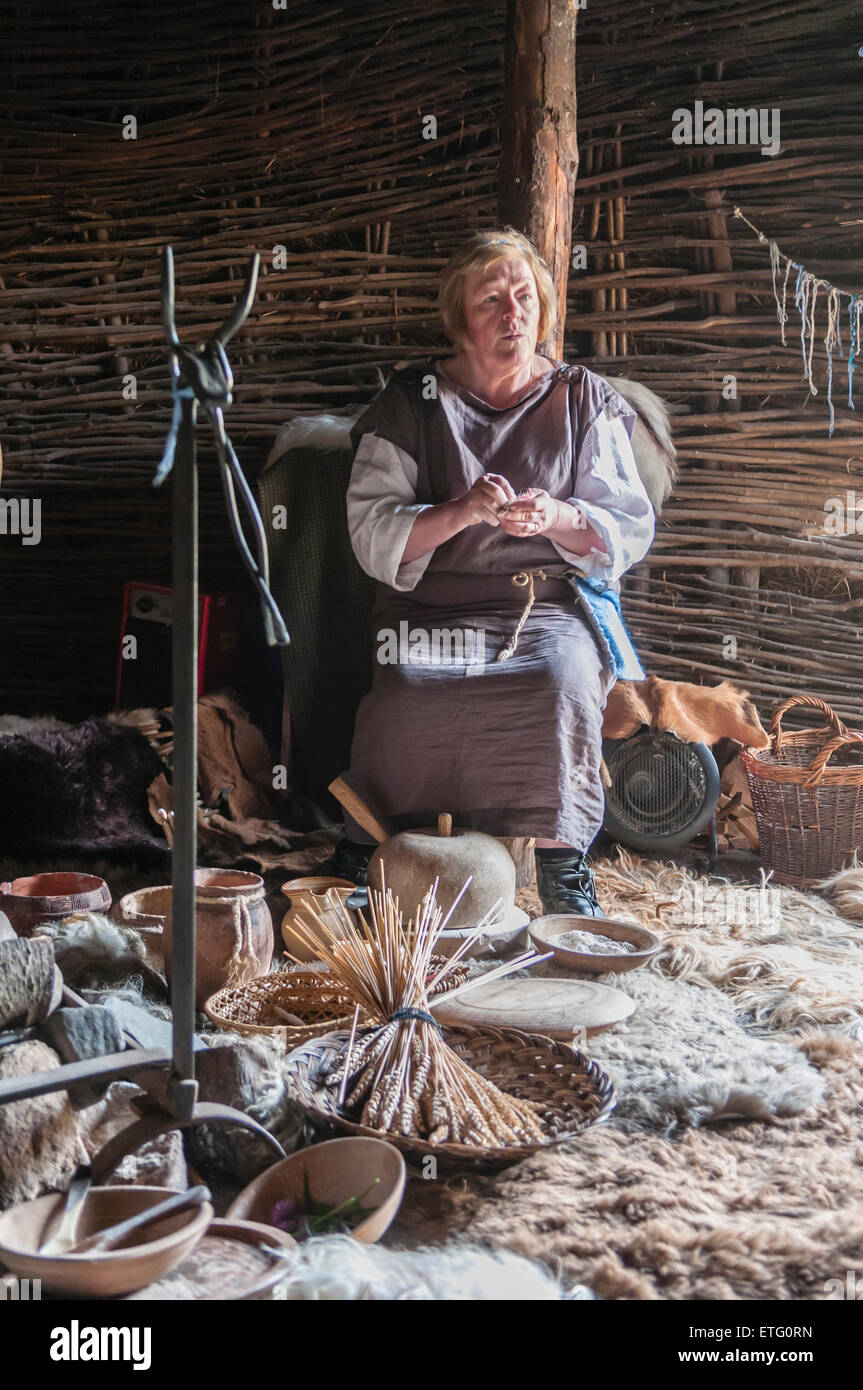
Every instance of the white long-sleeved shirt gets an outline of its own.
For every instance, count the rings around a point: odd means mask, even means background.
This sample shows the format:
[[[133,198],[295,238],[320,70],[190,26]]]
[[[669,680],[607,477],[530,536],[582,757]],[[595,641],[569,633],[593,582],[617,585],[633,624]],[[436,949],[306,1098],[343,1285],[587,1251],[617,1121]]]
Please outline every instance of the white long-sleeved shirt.
[[[602,537],[604,548],[592,547],[588,555],[579,555],[552,541],[560,556],[586,577],[616,585],[622,575],[646,555],[655,534],[654,512],[637,470],[629,435],[637,419],[634,413],[621,414],[618,396],[600,412],[583,439],[577,460],[578,496],[566,499],[580,510],[591,527]],[[401,559],[416,517],[428,504],[416,503],[417,462],[404,450],[376,434],[363,434],[356,451],[347,496],[348,526],[354,553],[365,573],[397,590],[410,591],[419,583],[431,559],[433,550],[404,564]]]

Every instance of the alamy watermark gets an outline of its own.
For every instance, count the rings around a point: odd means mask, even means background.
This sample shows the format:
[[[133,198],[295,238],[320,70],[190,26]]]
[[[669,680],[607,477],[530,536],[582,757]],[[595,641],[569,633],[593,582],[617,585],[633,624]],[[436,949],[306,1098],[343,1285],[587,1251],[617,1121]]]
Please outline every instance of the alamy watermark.
[[[41,498],[10,498],[0,499],[0,535],[14,535],[20,537],[22,545],[38,545],[41,539]]]
[[[667,920],[679,926],[703,925],[710,922],[721,924],[726,922],[745,927],[778,926],[781,920],[781,893],[779,888],[763,884],[757,889],[751,886],[686,884],[667,914]]]
[[[19,1278],[11,1276],[0,1276],[0,1302],[6,1301],[19,1302],[40,1301],[42,1296],[42,1279]]]
[[[67,1327],[62,1325],[52,1328],[49,1355],[51,1360],[57,1362],[130,1361],[133,1370],[149,1370],[152,1364],[152,1332],[149,1327],[97,1326],[82,1325],[79,1320],[73,1319]]]
[[[837,1277],[826,1280],[823,1286],[828,1301],[863,1301],[863,1277],[858,1278],[857,1273],[853,1270],[846,1270],[844,1280]]]
[[[837,537],[863,535],[863,494],[859,498],[854,490],[847,489],[844,497],[839,495],[828,498],[823,505],[824,515],[823,529],[826,534]]]
[[[381,628],[377,634],[377,660],[381,665],[461,666],[476,670],[481,669],[486,664],[486,634],[484,628],[425,628],[413,627],[404,619],[397,628]]]
[[[677,108],[672,114],[673,127],[671,138],[676,145],[744,146],[749,145],[761,146],[761,156],[776,157],[780,148],[780,112],[779,108],[707,108],[702,100],[696,100],[693,109]]]

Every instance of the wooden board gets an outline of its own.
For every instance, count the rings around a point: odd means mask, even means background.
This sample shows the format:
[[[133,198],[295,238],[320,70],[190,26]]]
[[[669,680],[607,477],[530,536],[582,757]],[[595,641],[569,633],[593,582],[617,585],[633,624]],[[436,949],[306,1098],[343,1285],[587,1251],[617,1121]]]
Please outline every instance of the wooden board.
[[[435,1017],[441,1024],[501,1027],[508,1026],[569,1041],[574,1030],[583,1029],[589,1034],[599,1032],[629,1017],[635,1010],[635,1002],[623,990],[590,981],[544,979],[504,979],[491,982],[487,987],[479,986],[459,998],[449,1000],[444,998],[434,1008]]]

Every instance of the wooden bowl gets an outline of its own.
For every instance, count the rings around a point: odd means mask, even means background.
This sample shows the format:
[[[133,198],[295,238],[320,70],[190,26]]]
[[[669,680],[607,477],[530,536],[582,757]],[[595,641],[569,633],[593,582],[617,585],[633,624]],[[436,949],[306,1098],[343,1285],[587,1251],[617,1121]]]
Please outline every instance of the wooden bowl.
[[[182,1261],[202,1238],[215,1213],[208,1203],[169,1215],[131,1238],[138,1242],[114,1251],[48,1256],[38,1255],[38,1249],[58,1226],[66,1203],[66,1194],[50,1194],[17,1205],[0,1214],[0,1261],[13,1275],[41,1280],[44,1288],[80,1297],[104,1297],[133,1292],[150,1284]],[[120,1185],[90,1188],[79,1218],[78,1239],[84,1238],[159,1203],[173,1194],[170,1188]]]
[[[552,914],[532,920],[529,927],[530,937],[538,949],[553,952],[555,963],[569,970],[598,974],[627,972],[644,964],[656,954],[661,945],[660,938],[645,928],[624,920],[589,917],[575,914]],[[635,944],[637,950],[618,955],[584,952],[557,943],[557,938],[570,931],[581,931]]]
[[[268,1301],[273,1299],[273,1289],[285,1276],[288,1266],[285,1261],[259,1248],[264,1245],[290,1253],[300,1248],[295,1240],[279,1229],[263,1224],[238,1220],[214,1219],[201,1240],[183,1262],[158,1281],[128,1296],[129,1301]]]
[[[282,1198],[303,1198],[305,1174],[314,1200],[336,1205],[351,1196],[361,1199],[363,1206],[374,1208],[374,1212],[350,1233],[354,1239],[369,1245],[378,1241],[391,1224],[402,1201],[406,1177],[405,1162],[400,1152],[391,1144],[380,1139],[351,1137],[326,1141],[295,1153],[267,1170],[247,1186],[227,1210],[227,1218],[270,1224],[273,1205]],[[381,1180],[366,1196],[361,1196],[376,1178]]]

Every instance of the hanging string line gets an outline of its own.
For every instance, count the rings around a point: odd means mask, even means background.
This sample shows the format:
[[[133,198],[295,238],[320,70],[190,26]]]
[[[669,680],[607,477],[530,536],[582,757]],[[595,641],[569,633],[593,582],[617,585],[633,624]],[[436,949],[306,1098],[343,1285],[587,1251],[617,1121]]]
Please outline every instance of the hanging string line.
[[[813,357],[816,327],[816,309],[819,291],[824,289],[827,299],[827,331],[823,340],[827,364],[827,398],[830,415],[829,433],[832,438],[835,426],[835,412],[832,395],[833,385],[833,356],[835,352],[842,358],[843,350],[840,325],[842,296],[849,298],[849,353],[847,361],[848,393],[848,407],[853,410],[853,376],[860,347],[860,318],[863,307],[863,294],[841,290],[783,254],[774,240],[770,239],[745,216],[739,207],[733,207],[734,216],[743,221],[769,250],[772,287],[783,346],[788,346],[785,329],[788,318],[786,307],[789,279],[792,269],[798,271],[794,289],[794,305],[800,316],[800,336],[803,365],[803,379],[807,381],[811,396],[818,393],[813,378]],[[781,298],[778,289],[778,278],[782,262],[785,266]]]

